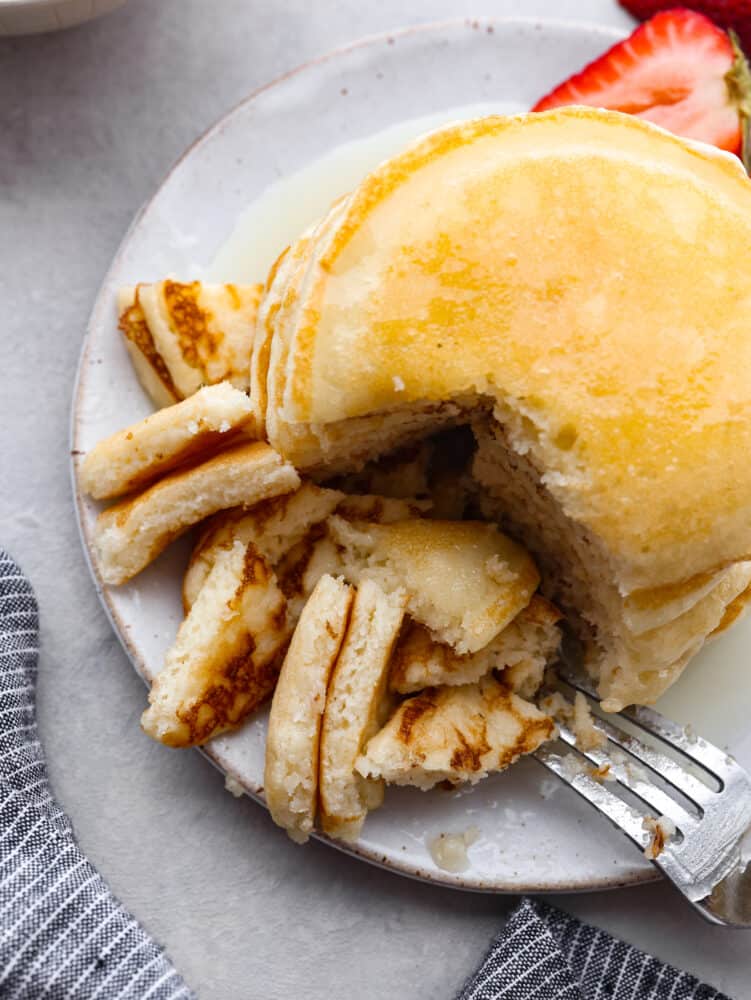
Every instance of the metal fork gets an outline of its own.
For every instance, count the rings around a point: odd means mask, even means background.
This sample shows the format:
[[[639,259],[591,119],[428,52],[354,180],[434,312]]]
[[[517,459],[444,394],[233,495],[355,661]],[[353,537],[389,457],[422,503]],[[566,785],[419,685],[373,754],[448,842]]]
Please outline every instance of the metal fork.
[[[628,732],[614,715],[605,720],[593,714],[593,723],[610,741],[602,749],[578,750],[574,733],[566,725],[558,724],[559,737],[570,749],[561,753],[550,743],[539,748],[533,756],[602,813],[634,843],[646,851],[653,842],[654,833],[644,826],[645,819],[667,817],[676,827],[676,835],[670,836],[653,862],[701,915],[712,923],[730,927],[751,927],[751,858],[742,858],[741,841],[751,825],[751,777],[725,752],[701,738],[688,735],[685,729],[650,708],[638,707],[621,712],[621,717],[675,750],[713,777],[718,785],[716,791],[674,759]],[[566,684],[595,701],[597,696],[586,680],[564,668],[561,675]],[[641,810],[616,794],[616,787],[628,789],[645,808]],[[603,784],[594,774],[595,768],[609,769],[617,783]],[[654,783],[647,771],[671,788],[670,794]],[[687,808],[673,795],[676,789],[694,808]]]

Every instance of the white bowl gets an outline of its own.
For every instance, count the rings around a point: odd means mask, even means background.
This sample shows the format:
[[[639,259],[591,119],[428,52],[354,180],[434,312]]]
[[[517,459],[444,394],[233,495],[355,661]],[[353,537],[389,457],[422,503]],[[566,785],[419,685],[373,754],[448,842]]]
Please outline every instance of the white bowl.
[[[122,6],[127,0],[0,0],[0,36],[31,34],[54,31],[74,26],[108,13]]]

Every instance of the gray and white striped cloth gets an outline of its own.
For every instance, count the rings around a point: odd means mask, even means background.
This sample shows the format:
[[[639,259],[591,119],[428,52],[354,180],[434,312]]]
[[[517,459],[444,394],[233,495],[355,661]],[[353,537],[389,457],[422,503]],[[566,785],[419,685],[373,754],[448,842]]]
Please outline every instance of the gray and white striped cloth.
[[[188,1000],[194,997],[162,950],[118,901],[75,842],[70,821],[51,793],[43,751],[37,733],[34,698],[38,655],[38,609],[32,589],[14,561],[0,549],[0,996],[5,1000]]]
[[[523,899],[511,916],[504,930],[494,942],[481,966],[463,988],[455,1000],[731,1000],[725,994],[609,935],[539,901]]]
[[[51,793],[36,724],[34,699],[38,652],[38,610],[31,587],[12,559],[0,549],[0,997],[9,1000],[189,1000],[194,996],[156,943],[115,897],[75,842],[70,821]],[[456,1000],[708,1000],[730,1000],[715,990],[641,952],[544,904],[524,899],[480,967]]]

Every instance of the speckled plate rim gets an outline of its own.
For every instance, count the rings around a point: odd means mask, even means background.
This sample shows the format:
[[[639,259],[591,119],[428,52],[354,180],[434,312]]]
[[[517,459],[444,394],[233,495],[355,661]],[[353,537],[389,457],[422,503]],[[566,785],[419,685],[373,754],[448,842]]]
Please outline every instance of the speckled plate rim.
[[[549,26],[558,30],[575,32],[584,30],[602,37],[603,49],[625,36],[622,30],[584,21],[570,21],[536,17],[460,18],[444,20],[370,35],[304,63],[258,88],[241,101],[192,143],[170,168],[149,200],[144,203],[130,224],[107,270],[90,316],[79,359],[74,387],[70,429],[71,477],[79,533],[86,561],[98,596],[113,629],[136,671],[148,686],[150,678],[146,663],[112,600],[110,589],[102,580],[92,555],[93,543],[84,513],[84,500],[78,482],[80,417],[86,388],[87,366],[93,331],[102,324],[108,304],[106,290],[132,236],[172,175],[198,147],[211,142],[227,125],[234,116],[242,112],[262,95],[290,79],[356,50],[388,43],[390,39],[413,35],[434,33],[461,27],[520,25]],[[539,893],[562,893],[604,891],[660,881],[661,877],[657,869],[639,867],[615,877],[547,881],[506,882],[502,880],[470,881],[449,872],[434,873],[399,859],[388,858],[381,853],[359,844],[347,845],[319,833],[313,833],[314,837],[340,851],[391,872],[430,884],[473,892],[502,894]],[[232,767],[215,746],[197,748],[219,771],[239,784],[247,795],[265,807],[262,787],[252,784]]]

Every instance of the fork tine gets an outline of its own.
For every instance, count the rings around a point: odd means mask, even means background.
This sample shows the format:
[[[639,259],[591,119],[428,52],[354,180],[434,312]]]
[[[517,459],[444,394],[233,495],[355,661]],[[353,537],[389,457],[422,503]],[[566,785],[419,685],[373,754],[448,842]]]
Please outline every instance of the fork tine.
[[[668,816],[685,835],[697,826],[698,818],[690,813],[674,799],[656,785],[639,777],[628,765],[613,761],[605,751],[595,748],[587,750],[577,747],[575,734],[566,726],[558,723],[559,737],[563,742],[576,749],[588,760],[597,766],[608,765],[617,782],[628,789],[649,807],[655,818],[661,815]]]
[[[708,798],[713,794],[713,789],[689,773],[672,758],[649,746],[616,725],[613,721],[596,716],[594,720],[595,725],[607,736],[610,741],[640,762],[658,773],[662,779],[677,789],[701,809],[705,806]],[[581,692],[591,699],[589,691],[576,680],[570,679],[567,674],[566,682],[576,690]],[[638,720],[634,720],[638,726]]]
[[[644,706],[634,706],[624,710],[620,713],[650,734],[678,749],[687,757],[703,767],[710,773],[722,781],[723,777],[731,772],[745,774],[736,761],[724,751],[700,737],[689,735],[684,727],[667,718],[652,708]],[[566,665],[562,665],[558,672],[561,679],[597,702],[599,697],[594,684]]]
[[[689,736],[684,728],[651,708],[644,706],[639,706],[624,710],[623,715],[656,737],[669,744],[677,747],[690,759],[700,764],[720,780],[731,771],[741,771],[740,766],[724,751],[700,737]]]
[[[571,767],[568,758],[576,755],[568,754],[564,758],[547,743],[535,750],[533,756],[600,811],[639,847],[644,850],[651,841],[650,833],[642,827],[644,816],[631,806],[583,771]]]

